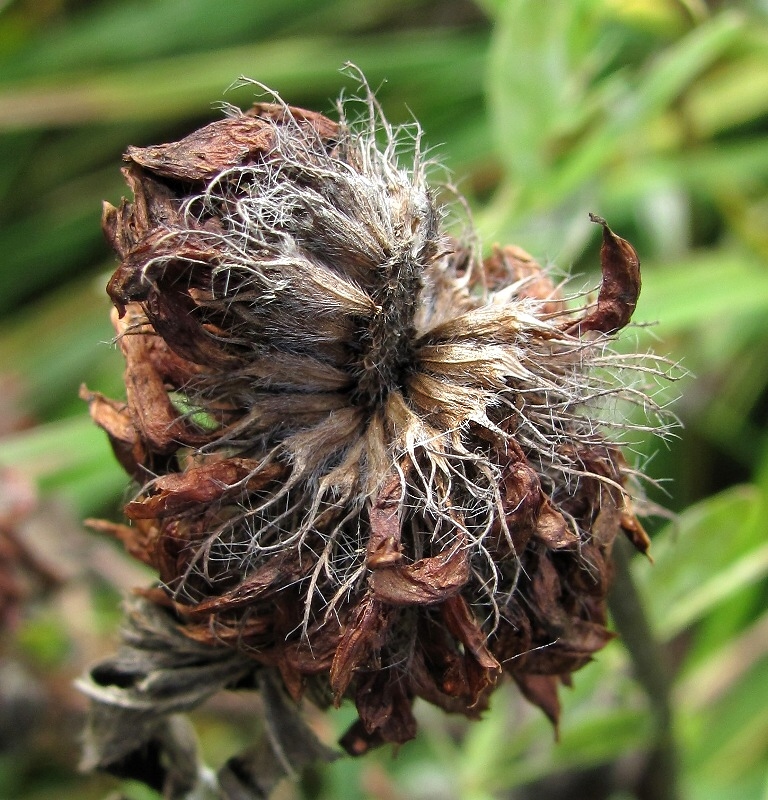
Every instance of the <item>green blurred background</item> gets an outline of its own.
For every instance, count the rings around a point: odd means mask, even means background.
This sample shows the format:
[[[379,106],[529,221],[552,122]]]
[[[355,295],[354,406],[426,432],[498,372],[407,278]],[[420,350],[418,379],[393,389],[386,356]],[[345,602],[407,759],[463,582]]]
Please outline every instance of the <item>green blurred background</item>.
[[[392,122],[421,121],[426,140],[469,202],[485,244],[516,242],[546,264],[596,280],[598,236],[586,213],[599,213],[642,254],[645,284],[635,320],[659,324],[638,329],[628,337],[679,362],[692,374],[674,385],[683,429],[672,443],[637,442],[637,461],[664,483],[651,496],[678,516],[652,521],[655,566],[638,559],[631,567],[649,623],[639,650],[625,638],[609,646],[567,692],[559,745],[539,713],[502,688],[482,722],[470,726],[420,706],[421,736],[393,757],[388,749],[359,761],[343,761],[282,789],[282,798],[467,799],[672,797],[672,776],[654,788],[646,753],[675,740],[680,797],[768,799],[768,524],[768,2],[683,0],[172,0],[6,0],[0,3],[0,636],[0,798],[102,798],[112,790],[135,800],[155,797],[141,786],[77,774],[78,736],[85,704],[70,682],[86,665],[114,647],[120,594],[149,580],[120,550],[82,527],[84,516],[118,517],[126,480],[76,394],[80,384],[120,397],[122,365],[112,345],[104,283],[115,263],[100,235],[100,202],[118,202],[124,191],[119,169],[124,148],[170,140],[218,116],[216,101],[250,104],[253,89],[225,90],[242,74],[274,87],[288,102],[331,113],[338,91],[356,87],[339,69],[349,60],[362,68]],[[259,729],[257,700],[216,698],[196,719],[207,760],[216,766],[248,742]],[[642,652],[668,665],[672,686],[649,682]],[[330,740],[350,720],[348,709],[315,722]]]

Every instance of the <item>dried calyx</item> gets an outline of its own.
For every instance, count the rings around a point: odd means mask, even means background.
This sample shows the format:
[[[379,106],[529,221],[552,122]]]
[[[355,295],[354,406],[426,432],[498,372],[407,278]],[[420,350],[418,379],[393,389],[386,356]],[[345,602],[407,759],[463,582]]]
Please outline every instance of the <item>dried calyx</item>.
[[[663,426],[663,417],[639,384],[659,365],[610,350],[610,338],[630,321],[640,288],[638,255],[602,221],[602,284],[594,303],[567,301],[531,257],[516,247],[496,248],[487,259],[443,230],[444,213],[427,184],[418,135],[390,129],[370,95],[363,120],[350,122],[342,105],[340,122],[277,102],[237,111],[175,143],[128,150],[124,174],[135,198],[104,210],[104,228],[121,262],[109,284],[119,345],[126,359],[127,403],[86,392],[93,418],[109,435],[118,458],[139,486],[125,510],[131,526],[100,524],[120,538],[133,555],[158,571],[160,584],[145,595],[171,614],[183,636],[212,648],[234,648],[257,670],[272,669],[295,701],[306,693],[320,705],[351,698],[360,717],[341,743],[355,755],[381,742],[401,743],[416,735],[412,703],[418,696],[448,711],[476,717],[504,672],[555,722],[558,716],[557,686],[612,637],[605,627],[612,541],[624,534],[643,552],[649,543],[634,514],[628,486],[631,473],[618,449],[631,424],[620,401],[634,402],[646,416],[637,426]]]

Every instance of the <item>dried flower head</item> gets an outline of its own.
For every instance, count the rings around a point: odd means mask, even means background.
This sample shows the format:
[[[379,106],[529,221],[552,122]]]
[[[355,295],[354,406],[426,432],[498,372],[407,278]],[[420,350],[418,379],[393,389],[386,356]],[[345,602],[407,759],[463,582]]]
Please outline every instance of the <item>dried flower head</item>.
[[[637,383],[655,365],[611,350],[611,338],[630,320],[640,288],[638,255],[602,221],[602,282],[595,302],[569,303],[531,257],[516,247],[496,248],[484,262],[474,246],[445,233],[443,209],[428,184],[418,131],[393,130],[369,93],[362,120],[350,120],[341,104],[339,122],[278,101],[230,113],[175,143],[128,150],[124,174],[135,199],[104,210],[104,229],[121,262],[108,286],[119,343],[126,360],[126,404],[87,392],[92,414],[139,488],[124,510],[132,526],[101,525],[121,537],[132,554],[157,570],[161,584],[147,596],[171,610],[182,634],[201,645],[239,650],[255,668],[276,670],[294,700],[307,691],[320,705],[351,698],[360,717],[341,743],[355,755],[381,742],[401,743],[416,735],[412,703],[418,696],[448,711],[477,717],[503,672],[512,676],[525,696],[558,720],[557,686],[612,637],[605,627],[612,541],[623,532],[643,551],[649,543],[634,514],[628,487],[630,471],[618,447],[631,422],[615,409],[618,398],[636,402],[645,413],[639,426],[658,426],[657,409]]]

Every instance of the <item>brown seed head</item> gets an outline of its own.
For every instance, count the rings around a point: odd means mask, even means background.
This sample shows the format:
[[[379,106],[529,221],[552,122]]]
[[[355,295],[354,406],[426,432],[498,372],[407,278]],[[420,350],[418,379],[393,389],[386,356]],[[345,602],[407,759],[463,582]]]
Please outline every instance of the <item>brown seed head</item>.
[[[513,676],[525,696],[557,721],[556,683],[587,662],[611,637],[605,627],[612,541],[624,530],[642,550],[648,546],[627,492],[628,469],[618,447],[626,421],[612,416],[609,402],[626,394],[648,406],[648,397],[622,382],[634,360],[611,352],[608,337],[629,322],[640,289],[638,256],[603,223],[602,284],[595,306],[572,308],[531,257],[516,247],[496,248],[487,260],[443,230],[444,213],[427,184],[417,131],[410,141],[412,165],[401,167],[403,133],[390,128],[369,96],[367,122],[352,124],[341,107],[340,122],[280,103],[260,104],[211,124],[175,143],[127,151],[124,173],[134,198],[104,210],[104,229],[121,262],[107,288],[116,308],[117,339],[126,359],[127,403],[87,394],[94,419],[107,431],[121,462],[139,485],[125,511],[134,526],[114,528],[133,554],[156,569],[163,589],[150,597],[172,608],[186,636],[210,646],[239,648],[258,665],[277,669],[290,695],[354,701],[361,718],[343,741],[353,754],[382,742],[404,742],[416,733],[411,707],[416,697],[473,718],[483,709],[502,672]]]

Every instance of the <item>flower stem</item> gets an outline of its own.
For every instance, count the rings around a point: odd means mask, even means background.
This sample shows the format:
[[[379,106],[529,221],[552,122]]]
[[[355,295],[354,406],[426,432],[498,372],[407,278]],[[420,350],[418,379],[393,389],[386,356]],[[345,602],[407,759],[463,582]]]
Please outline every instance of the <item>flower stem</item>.
[[[671,697],[671,676],[666,664],[663,649],[655,637],[630,571],[631,544],[620,537],[614,544],[613,555],[616,571],[614,583],[609,599],[609,605],[617,629],[630,655],[637,680],[646,692],[654,722],[654,739],[644,774],[641,779],[637,794],[645,800],[679,800],[678,757],[674,731]]]

